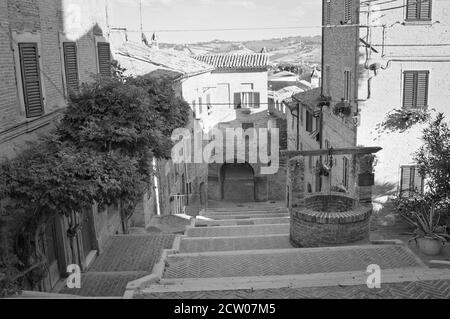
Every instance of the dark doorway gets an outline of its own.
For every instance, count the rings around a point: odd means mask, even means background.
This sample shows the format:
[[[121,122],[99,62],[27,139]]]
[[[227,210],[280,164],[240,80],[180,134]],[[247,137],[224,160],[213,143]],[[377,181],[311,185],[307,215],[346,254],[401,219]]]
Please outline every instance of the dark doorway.
[[[231,164],[224,164],[221,171],[222,183],[222,199],[226,201],[241,202],[251,202],[255,201],[255,181],[254,170],[249,164],[245,163],[233,163]]]

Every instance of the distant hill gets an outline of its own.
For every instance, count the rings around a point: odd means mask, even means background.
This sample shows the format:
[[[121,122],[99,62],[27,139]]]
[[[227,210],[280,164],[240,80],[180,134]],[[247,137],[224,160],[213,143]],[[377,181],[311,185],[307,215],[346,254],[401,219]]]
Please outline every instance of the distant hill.
[[[270,61],[275,64],[320,64],[321,60],[321,36],[308,37],[298,36],[296,37],[277,38],[264,40],[256,40],[240,42],[231,41],[215,40],[208,42],[202,42],[191,44],[178,44],[160,43],[161,48],[180,50],[190,54],[238,53],[259,52],[264,48],[270,56]]]

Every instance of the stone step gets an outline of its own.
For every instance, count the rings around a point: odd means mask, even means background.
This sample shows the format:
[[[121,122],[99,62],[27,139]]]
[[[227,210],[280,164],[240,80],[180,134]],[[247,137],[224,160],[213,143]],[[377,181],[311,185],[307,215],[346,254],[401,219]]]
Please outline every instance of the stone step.
[[[186,227],[186,235],[189,237],[227,237],[250,236],[266,235],[281,234],[289,234],[290,224],[273,224],[269,225],[263,225],[241,226],[235,226],[201,227]]]
[[[368,246],[355,246],[324,248],[287,249],[240,251],[224,252],[190,253],[171,255],[167,256],[163,279],[202,278],[254,277],[265,276],[278,276],[357,271],[365,272],[368,266],[373,264],[379,265],[382,270],[421,267],[425,267],[422,261],[404,245],[370,245]]]
[[[260,277],[210,278],[202,279],[163,279],[157,284],[149,286],[138,293],[136,297],[184,299],[190,298],[194,299],[216,299],[220,298],[235,299],[241,299],[245,298],[256,299],[255,296],[261,295],[265,298],[279,298],[284,295],[282,290],[307,288],[303,294],[294,294],[298,297],[289,298],[334,298],[336,289],[339,292],[345,292],[345,289],[351,290],[348,296],[344,295],[345,299],[352,298],[363,298],[373,292],[373,297],[379,298],[382,291],[386,293],[385,298],[392,298],[391,290],[385,289],[392,285],[398,297],[413,299],[431,297],[442,299],[450,297],[450,270],[437,271],[432,269],[412,267],[414,268],[392,269],[384,270],[382,274],[382,289],[368,289],[366,284],[367,274],[361,271],[291,275]],[[310,288],[321,288],[317,295]],[[258,291],[263,293],[258,295]]]
[[[236,226],[251,225],[274,224],[288,224],[290,219],[288,215],[285,217],[279,217],[271,218],[273,217],[261,218],[254,218],[242,219],[244,218],[236,219],[232,219],[216,220],[218,219],[207,220],[197,219],[195,223],[196,227],[212,226]]]
[[[280,249],[286,249],[293,248],[290,243],[289,239],[289,235],[266,235],[264,236],[240,237],[218,237],[182,238],[180,245],[179,252],[182,253],[208,252],[217,251],[228,251],[251,250]]]
[[[289,213],[262,213],[252,214],[248,213],[250,214],[233,214],[211,215],[202,215],[202,217],[204,217],[216,220],[225,220],[244,219],[248,219],[269,218],[289,217]]]
[[[268,213],[286,213],[289,211],[288,210],[284,208],[282,209],[263,209],[247,210],[243,209],[239,210],[232,210],[214,211],[206,210],[204,214],[213,215],[235,214],[247,214]]]

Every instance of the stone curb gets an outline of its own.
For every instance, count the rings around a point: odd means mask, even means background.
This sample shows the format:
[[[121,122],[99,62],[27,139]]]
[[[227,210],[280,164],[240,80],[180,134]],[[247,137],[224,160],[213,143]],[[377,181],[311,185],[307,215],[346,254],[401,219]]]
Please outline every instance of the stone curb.
[[[242,277],[197,279],[173,280],[165,279],[158,284],[140,291],[143,294],[174,292],[213,291],[236,290],[253,290],[291,288],[331,287],[336,286],[357,286],[366,285],[367,278],[368,274],[363,270],[361,271],[326,273],[322,273],[302,275],[276,276],[264,277]],[[426,268],[402,268],[396,269],[381,270],[381,285],[392,283],[411,282],[441,280],[450,280],[450,271],[439,271]]]
[[[438,266],[448,268],[450,268],[450,261],[442,260],[432,260],[428,262],[430,263],[429,264],[434,266]]]
[[[406,244],[402,241],[397,239],[394,239],[390,240],[372,240],[369,242],[373,245],[404,245]]]
[[[144,277],[130,282],[126,285],[126,290],[123,296],[124,299],[132,299],[136,291],[136,290],[140,290],[145,288],[152,284],[158,283],[161,279],[163,275],[168,255],[177,253],[177,251],[173,249],[165,249],[162,253],[161,257],[158,263],[155,264],[150,275]]]

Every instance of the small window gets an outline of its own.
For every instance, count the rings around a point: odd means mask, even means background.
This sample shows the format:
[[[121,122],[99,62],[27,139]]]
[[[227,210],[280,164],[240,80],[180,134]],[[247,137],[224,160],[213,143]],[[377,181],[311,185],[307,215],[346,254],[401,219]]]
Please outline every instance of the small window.
[[[203,112],[203,105],[202,101],[203,102],[201,97],[199,97],[199,114],[202,114]]]
[[[107,77],[111,76],[111,57],[110,44],[105,42],[100,42],[96,45],[98,45],[98,59],[99,71],[100,75]]]
[[[406,165],[401,167],[400,188],[400,197],[413,197],[418,194],[422,194],[424,190],[424,178],[420,175],[418,166],[412,165]]]
[[[403,108],[424,108],[428,106],[428,97],[429,75],[429,71],[404,71],[403,96]]]
[[[331,94],[330,86],[331,82],[331,69],[329,65],[327,65],[325,69],[325,75],[326,79],[325,82],[327,95],[330,96]]]
[[[242,92],[238,93],[234,93],[234,99],[235,109],[250,108],[259,108],[260,106],[260,93],[258,92]]]
[[[331,0],[326,0],[326,6],[325,19],[325,23],[326,25],[330,25],[331,23],[331,12],[332,8],[331,4]]]
[[[431,20],[432,8],[432,1],[430,0],[407,0],[406,13],[406,20],[413,21],[427,21]]]
[[[308,110],[306,110],[306,131],[311,133],[312,131],[313,133],[313,114]]]
[[[349,161],[347,157],[344,157],[343,160],[343,179],[342,183],[345,188],[348,189],[349,183]]]
[[[299,105],[300,119],[300,125],[303,126],[304,118],[304,107],[302,104],[300,107]]]
[[[351,91],[351,72],[349,71],[345,71],[344,74],[344,100],[346,101],[350,101]]]
[[[242,123],[242,128],[244,131],[251,128],[254,128],[254,123]]]
[[[344,6],[344,23],[351,23],[352,21],[352,9],[353,11],[352,4],[352,0],[343,0],[345,1]]]
[[[44,114],[44,110],[42,88],[40,73],[39,58],[38,47],[37,43],[19,43],[19,52],[21,68],[22,82],[26,115],[27,118],[37,117]]]

